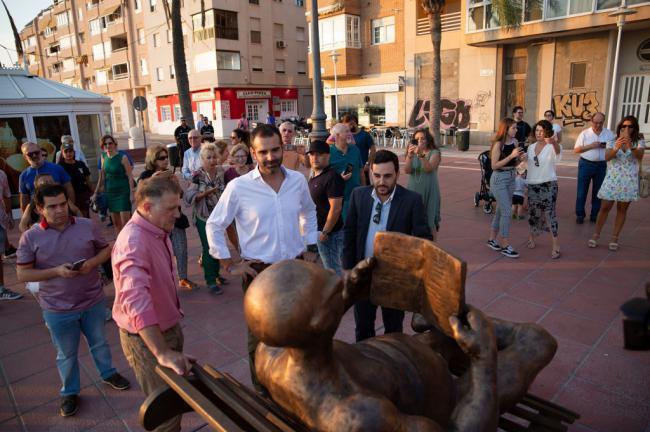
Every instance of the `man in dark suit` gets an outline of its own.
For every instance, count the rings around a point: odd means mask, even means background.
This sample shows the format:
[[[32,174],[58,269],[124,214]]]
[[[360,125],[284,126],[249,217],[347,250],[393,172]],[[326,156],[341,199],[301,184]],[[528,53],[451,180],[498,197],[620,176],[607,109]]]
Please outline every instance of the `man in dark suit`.
[[[343,269],[350,270],[360,261],[373,255],[374,236],[377,232],[386,231],[398,232],[432,240],[431,231],[427,223],[426,214],[422,198],[418,193],[408,190],[397,184],[399,173],[399,161],[397,155],[387,150],[381,150],[376,152],[371,168],[370,176],[373,180],[373,186],[358,187],[352,192],[344,230]],[[374,325],[377,307],[368,300],[363,300],[356,303],[354,307],[356,342],[375,336],[375,329]],[[385,333],[402,332],[403,311],[382,307],[382,318],[384,323]]]

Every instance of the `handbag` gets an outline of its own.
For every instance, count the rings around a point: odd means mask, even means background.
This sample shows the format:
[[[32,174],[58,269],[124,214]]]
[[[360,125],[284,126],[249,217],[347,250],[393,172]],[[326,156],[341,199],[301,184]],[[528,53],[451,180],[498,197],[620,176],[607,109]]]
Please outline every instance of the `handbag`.
[[[182,229],[186,229],[190,227],[190,223],[189,220],[185,214],[181,212],[181,213],[180,217],[176,219],[174,226],[177,228]]]

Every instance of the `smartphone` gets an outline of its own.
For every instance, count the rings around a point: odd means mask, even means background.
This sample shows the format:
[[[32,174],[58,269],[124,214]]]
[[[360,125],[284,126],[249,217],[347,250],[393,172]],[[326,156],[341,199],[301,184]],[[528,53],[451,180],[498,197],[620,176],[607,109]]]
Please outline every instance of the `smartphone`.
[[[73,263],[72,264],[71,270],[76,271],[78,271],[86,261],[86,259],[82,259],[77,261],[76,261]]]
[[[607,143],[605,142],[600,142],[600,147],[602,148],[606,148]]]
[[[353,167],[353,165],[351,164],[347,164],[345,171],[342,173],[345,175],[352,173]]]

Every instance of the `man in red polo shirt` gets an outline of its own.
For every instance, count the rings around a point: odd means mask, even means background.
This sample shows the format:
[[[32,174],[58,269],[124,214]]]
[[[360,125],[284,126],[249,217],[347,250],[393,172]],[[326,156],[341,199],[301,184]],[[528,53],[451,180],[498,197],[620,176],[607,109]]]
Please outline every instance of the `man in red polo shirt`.
[[[147,396],[164,383],[155,371],[156,364],[171,368],[180,375],[188,373],[194,358],[183,354],[183,337],[180,321],[183,316],[176,291],[177,277],[174,265],[174,255],[169,235],[179,214],[181,187],[170,175],[162,174],[140,181],[136,192],[136,212],[118,235],[112,254],[112,262],[116,295],[113,310],[113,318],[120,329],[120,338],[123,351],[143,391]],[[181,416],[177,416],[158,427],[156,431],[180,431]]]
[[[65,417],[75,414],[78,410],[80,386],[80,376],[78,358],[79,334],[84,334],[96,367],[105,383],[118,390],[129,389],[129,381],[116,372],[112,365],[111,352],[105,336],[105,299],[102,282],[97,268],[110,257],[110,248],[98,228],[89,219],[69,217],[67,189],[59,184],[49,184],[37,188],[34,196],[36,207],[42,221],[22,234],[17,252],[17,277],[20,282],[40,282],[38,301],[43,310],[43,316],[57,351],[56,363],[62,381],[60,414]]]

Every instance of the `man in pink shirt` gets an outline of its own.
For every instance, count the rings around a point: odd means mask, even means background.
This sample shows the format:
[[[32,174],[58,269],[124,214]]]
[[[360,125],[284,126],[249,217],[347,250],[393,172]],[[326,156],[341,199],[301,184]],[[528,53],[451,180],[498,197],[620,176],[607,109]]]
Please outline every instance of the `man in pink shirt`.
[[[181,188],[169,175],[161,174],[139,182],[136,192],[136,212],[118,235],[112,254],[112,262],[116,295],[113,310],[113,318],[120,329],[120,338],[123,351],[143,391],[147,396],[164,383],[154,370],[156,365],[167,366],[182,376],[189,372],[193,358],[183,354],[183,337],[180,321],[183,316],[176,291],[177,278],[174,263],[174,256],[169,236],[179,212]],[[155,431],[180,431],[181,416],[177,416],[159,427]]]

